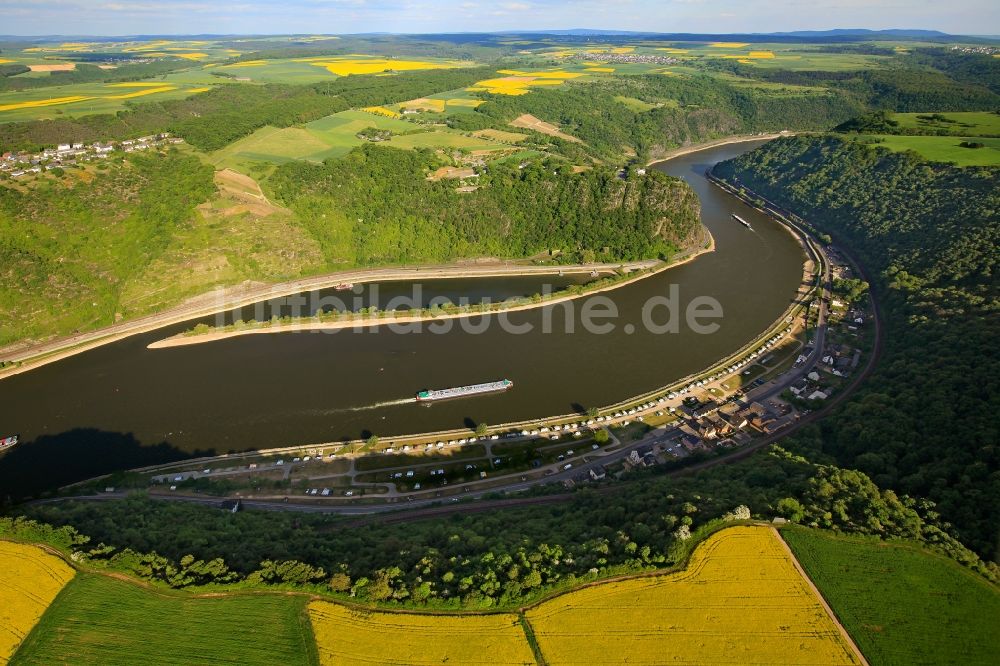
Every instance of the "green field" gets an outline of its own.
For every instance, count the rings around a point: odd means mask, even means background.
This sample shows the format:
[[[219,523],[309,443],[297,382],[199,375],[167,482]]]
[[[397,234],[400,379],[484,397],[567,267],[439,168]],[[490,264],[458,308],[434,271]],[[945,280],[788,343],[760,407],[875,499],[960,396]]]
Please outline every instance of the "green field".
[[[265,595],[230,595],[213,598],[198,598],[189,594],[148,590],[134,584],[99,575],[80,573],[59,595],[16,653],[10,664],[91,664],[103,666],[134,664],[186,666],[199,663],[234,664],[314,664],[317,658],[303,596]]]
[[[892,115],[892,119],[898,122],[901,128],[914,129],[931,132],[946,132],[951,135],[956,136],[974,137],[978,136],[995,137],[1000,136],[1000,113],[988,112],[950,112],[936,115],[943,116],[944,121],[930,118],[931,114],[921,113],[897,113]]]
[[[317,162],[333,157],[340,157],[366,142],[356,136],[360,130],[372,127],[391,131],[395,136],[384,145],[401,148],[459,148],[467,150],[498,150],[506,148],[503,144],[487,139],[471,137],[441,126],[428,127],[398,119],[358,110],[341,112],[301,126],[281,129],[266,127],[212,154],[209,159],[218,168],[228,167],[243,171],[253,162],[282,163],[294,160],[307,160]]]
[[[909,150],[915,151],[928,160],[933,161],[955,163],[958,167],[979,166],[1000,166],[1000,138],[935,136],[879,135],[861,135],[860,139],[864,140],[879,139],[878,145],[899,152]],[[976,149],[964,148],[959,144],[963,141],[983,143],[984,147]]]
[[[954,562],[907,543],[896,544],[868,539],[837,536],[817,530],[795,528],[782,530],[782,535],[859,647],[872,664],[897,664],[909,666],[917,664],[995,664],[1000,648],[997,621],[1000,616],[1000,590]]]

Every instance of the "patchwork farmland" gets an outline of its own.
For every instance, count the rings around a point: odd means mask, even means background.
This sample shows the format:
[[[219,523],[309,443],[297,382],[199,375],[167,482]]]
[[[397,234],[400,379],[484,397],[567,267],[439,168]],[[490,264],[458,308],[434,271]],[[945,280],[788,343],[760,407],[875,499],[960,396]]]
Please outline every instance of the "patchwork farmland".
[[[851,636],[874,664],[942,663],[959,657],[962,664],[990,664],[998,643],[990,624],[1000,610],[1000,592],[953,562],[911,545],[837,536],[818,530],[791,527],[782,532],[791,550],[770,526],[733,526],[715,533],[695,548],[687,568],[675,572],[596,583],[552,597],[525,610],[484,614],[390,611],[348,606],[316,596],[316,590],[284,591],[211,589],[208,593],[169,590],[113,573],[79,572],[38,547],[0,541],[0,616],[7,632],[0,632],[0,663],[158,664],[181,665],[194,663],[283,664],[552,664],[613,663],[716,663],[867,664],[792,559],[793,550]]]
[[[265,127],[213,154],[210,158],[217,168],[230,167],[240,170],[245,169],[248,162],[266,162],[278,164],[293,160],[304,160],[320,162],[326,159],[345,155],[352,149],[365,143],[365,139],[359,138],[357,133],[369,128],[391,132],[393,137],[385,142],[389,146],[401,148],[457,148],[472,151],[498,151],[508,149],[505,145],[487,136],[472,136],[440,126],[426,126],[407,122],[388,109],[373,109],[345,111],[297,127],[283,128]]]

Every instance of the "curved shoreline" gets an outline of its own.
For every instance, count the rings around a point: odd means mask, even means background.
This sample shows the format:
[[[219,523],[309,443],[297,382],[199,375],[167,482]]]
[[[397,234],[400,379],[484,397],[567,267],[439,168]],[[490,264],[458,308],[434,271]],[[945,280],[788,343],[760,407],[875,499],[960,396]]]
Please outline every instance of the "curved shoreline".
[[[544,275],[560,272],[609,271],[630,264],[589,264],[565,266],[539,266],[516,263],[512,260],[490,264],[455,264],[409,268],[388,267],[337,272],[280,283],[257,285],[247,282],[227,287],[219,286],[167,310],[89,331],[35,343],[13,343],[0,349],[0,361],[13,364],[0,369],[0,382],[4,379],[125,338],[223,311],[243,307],[261,301],[334,286],[345,281],[360,283],[381,280],[433,279]],[[737,135],[674,149],[649,162],[647,166],[667,161],[691,153],[729,144],[771,139],[792,134],[786,131],[764,135]],[[631,263],[654,267],[657,261]]]
[[[384,281],[502,277],[522,277],[563,273],[606,273],[624,268],[634,270],[654,267],[660,262],[656,260],[629,262],[562,265],[533,265],[512,260],[503,262],[457,264],[411,267],[386,267],[337,272],[280,283],[255,286],[220,287],[196,297],[195,302],[174,307],[166,311],[64,338],[19,348],[13,344],[0,351],[0,360],[16,364],[0,369],[1,380],[113,342],[168,326],[269,300],[334,286],[343,282],[366,283]]]
[[[784,130],[780,132],[755,135],[737,135],[677,148],[668,151],[661,157],[648,161],[646,167],[669,161],[688,154],[726,145],[756,141],[766,141],[788,136],[794,136],[795,132]]]
[[[389,326],[462,319],[480,316],[504,315],[508,313],[536,309],[617,289],[672,268],[685,264],[706,253],[715,251],[714,236],[705,228],[709,240],[705,247],[687,254],[683,258],[676,261],[654,264],[643,272],[610,285],[594,289],[584,289],[577,293],[558,295],[532,303],[509,304],[502,302],[489,304],[487,309],[453,313],[412,315],[400,314],[394,311],[378,312],[373,315],[350,316],[350,313],[342,313],[346,318],[333,321],[313,321],[272,325],[262,321],[259,327],[238,330],[212,331],[201,334],[181,334],[155,341],[147,345],[147,349],[161,349],[213,342],[246,335],[338,330],[349,328],[365,328],[385,325]]]

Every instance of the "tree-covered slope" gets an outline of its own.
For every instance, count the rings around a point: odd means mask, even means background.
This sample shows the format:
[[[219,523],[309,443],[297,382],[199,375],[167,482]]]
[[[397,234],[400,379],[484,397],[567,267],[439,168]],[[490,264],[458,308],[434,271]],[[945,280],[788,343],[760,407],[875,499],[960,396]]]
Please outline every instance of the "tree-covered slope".
[[[478,190],[457,193],[454,181],[429,181],[426,175],[440,164],[430,151],[413,152],[367,145],[338,160],[330,160],[322,165],[299,162],[282,165],[267,182],[282,203],[292,209],[320,242],[330,263],[371,264],[404,261],[442,261],[465,256],[532,256],[542,251],[559,250],[565,260],[616,260],[653,258],[696,247],[705,241],[696,195],[685,182],[652,170],[644,176],[619,177],[613,169],[599,168],[576,174],[564,162],[534,161],[521,166],[517,162],[492,164],[477,180]]]
[[[211,169],[194,157],[172,154],[134,157],[96,172],[85,172],[78,178],[42,179],[28,188],[0,187],[0,344],[27,337],[42,336],[55,332],[69,332],[112,323],[119,310],[121,294],[127,283],[164,252],[180,228],[190,221],[196,207],[214,191]]]
[[[996,351],[998,324],[997,262],[1000,255],[1000,168],[959,168],[923,161],[914,153],[896,153],[831,137],[802,137],[777,140],[717,167],[716,174],[749,188],[808,219],[856,252],[876,280],[887,319],[886,349],[876,373],[848,405],[823,422],[822,451],[871,475],[880,485],[934,500],[945,519],[957,525],[961,538],[987,557],[995,558],[1000,522],[1000,453],[997,414],[1000,409],[1000,356]]]

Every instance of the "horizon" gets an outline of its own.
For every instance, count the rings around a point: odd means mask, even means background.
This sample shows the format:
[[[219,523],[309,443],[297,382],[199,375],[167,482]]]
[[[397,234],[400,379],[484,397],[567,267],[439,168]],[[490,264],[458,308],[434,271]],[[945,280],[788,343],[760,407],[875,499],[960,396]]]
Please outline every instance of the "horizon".
[[[488,4],[472,0],[442,0],[434,3],[417,0],[294,0],[279,6],[258,0],[225,3],[184,0],[143,1],[130,3],[77,0],[0,0],[6,23],[4,37],[35,38],[65,36],[122,37],[141,35],[176,36],[203,35],[253,35],[257,36],[390,34],[395,35],[525,33],[577,30],[654,34],[767,35],[786,32],[839,30],[930,30],[955,36],[992,37],[1000,34],[1000,21],[989,0],[961,0],[944,6],[927,0],[905,3],[869,3],[862,0],[819,0],[807,6],[792,1],[768,2],[761,0],[627,0],[614,6],[593,0],[569,3],[546,0],[529,0]],[[581,15],[602,28],[566,28],[560,26],[579,24]],[[838,28],[845,23],[864,28]]]

